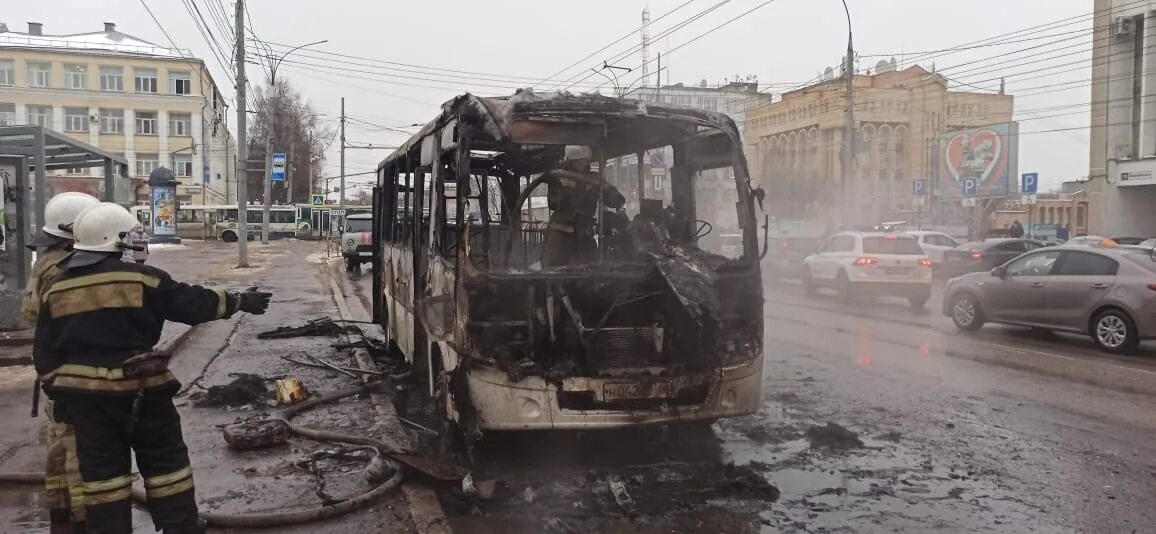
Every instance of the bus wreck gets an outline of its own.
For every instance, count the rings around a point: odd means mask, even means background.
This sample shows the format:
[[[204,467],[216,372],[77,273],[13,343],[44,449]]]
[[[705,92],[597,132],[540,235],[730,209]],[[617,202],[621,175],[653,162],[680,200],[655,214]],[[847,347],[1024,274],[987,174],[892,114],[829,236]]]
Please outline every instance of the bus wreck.
[[[711,420],[754,413],[760,402],[763,346],[762,296],[756,203],[761,205],[762,191],[751,188],[739,134],[733,121],[723,114],[592,95],[538,95],[523,90],[511,97],[490,99],[464,94],[444,104],[442,112],[379,165],[374,211],[374,315],[401,352],[426,377],[438,411],[472,437],[484,430],[605,428]],[[725,245],[719,235],[742,236]]]

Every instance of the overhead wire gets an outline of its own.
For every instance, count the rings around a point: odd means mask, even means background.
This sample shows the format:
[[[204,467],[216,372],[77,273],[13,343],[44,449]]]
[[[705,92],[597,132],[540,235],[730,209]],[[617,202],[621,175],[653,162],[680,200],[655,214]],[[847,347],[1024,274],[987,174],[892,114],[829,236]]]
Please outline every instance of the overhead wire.
[[[746,17],[759,10],[775,2],[777,0],[765,0],[752,8],[737,15],[690,39],[668,50],[668,54],[672,53],[701,39],[741,19]],[[646,62],[647,65],[656,59],[652,59]],[[641,79],[641,76],[635,79],[635,82]],[[627,85],[628,86],[633,85],[633,82]]]
[[[631,31],[599,49],[570,64],[547,77],[536,82],[535,86],[540,85],[552,80],[574,67],[628,38],[636,35],[641,30],[631,30]],[[690,0],[678,5],[660,16],[652,20],[647,24],[642,26],[641,31],[645,31],[646,29],[685,7],[692,3],[695,0]]]
[[[663,30],[652,38],[656,41],[661,40],[682,29],[729,3],[732,0],[720,0],[720,1],[701,11]],[[582,78],[574,81],[582,71],[553,86],[557,89],[567,90],[593,77],[596,73],[587,72]],[[622,52],[612,56],[608,59],[604,59],[600,66],[616,63],[624,58],[641,50],[643,46],[639,43]],[[604,86],[606,83],[600,83],[598,87]],[[640,64],[639,68],[645,66]]]

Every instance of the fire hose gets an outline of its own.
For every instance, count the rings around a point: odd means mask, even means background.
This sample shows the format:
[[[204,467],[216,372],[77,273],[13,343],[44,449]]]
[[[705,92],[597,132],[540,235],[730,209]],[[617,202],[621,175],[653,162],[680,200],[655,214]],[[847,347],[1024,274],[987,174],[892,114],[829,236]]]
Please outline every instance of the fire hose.
[[[343,389],[294,404],[276,413],[271,419],[284,422],[292,434],[314,440],[368,446],[377,453],[365,468],[369,479],[382,478],[389,468],[394,472],[388,479],[355,497],[339,502],[306,509],[274,512],[254,512],[238,514],[201,513],[200,517],[211,527],[269,527],[299,524],[340,516],[360,508],[399,487],[403,477],[402,466],[387,456],[401,452],[379,440],[367,437],[301,427],[292,423],[291,419],[300,413],[320,405],[337,401],[351,396],[368,392],[378,387],[381,383],[371,382],[365,385]],[[36,484],[45,482],[44,473],[0,473],[0,483]],[[144,490],[134,486],[131,493],[135,501],[143,503],[147,500]]]

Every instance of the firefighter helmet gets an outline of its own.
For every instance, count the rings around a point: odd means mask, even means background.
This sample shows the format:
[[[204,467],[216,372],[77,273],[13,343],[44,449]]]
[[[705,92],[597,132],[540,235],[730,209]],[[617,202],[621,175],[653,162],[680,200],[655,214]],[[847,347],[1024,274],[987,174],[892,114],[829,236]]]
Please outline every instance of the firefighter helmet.
[[[121,245],[128,234],[139,222],[128,210],[114,203],[105,202],[88,208],[77,217],[74,230],[75,238],[73,249],[94,252],[121,252]]]
[[[593,153],[590,147],[578,145],[566,145],[564,152],[564,160],[568,161],[579,160],[589,160],[593,159]]]
[[[88,194],[77,192],[64,192],[52,197],[45,205],[43,232],[54,237],[70,240],[74,239],[73,224],[80,213],[91,207],[101,204],[98,199]]]

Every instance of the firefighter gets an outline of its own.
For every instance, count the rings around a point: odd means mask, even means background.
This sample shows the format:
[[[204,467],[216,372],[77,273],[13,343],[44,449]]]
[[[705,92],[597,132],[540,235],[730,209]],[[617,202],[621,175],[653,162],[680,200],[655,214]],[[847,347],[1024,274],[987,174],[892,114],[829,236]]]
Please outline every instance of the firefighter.
[[[597,230],[596,214],[598,209],[600,189],[604,206],[614,210],[622,208],[626,200],[616,188],[603,182],[599,174],[590,171],[592,154],[588,147],[578,146],[566,146],[561,170],[548,172],[545,181],[548,186],[548,207],[552,212],[548,221],[543,254],[543,265],[553,267],[592,262],[597,256],[597,246],[594,240]]]
[[[149,512],[158,531],[170,534],[203,533],[205,525],[199,520],[188,453],[182,435],[179,415],[171,399],[181,386],[167,367],[169,355],[154,350],[166,319],[192,325],[231,316],[238,311],[260,314],[266,311],[271,294],[251,290],[240,293],[189,285],[174,281],[166,272],[151,266],[121,261],[128,234],[138,222],[127,210],[115,204],[105,203],[86,209],[74,222],[75,248],[62,264],[62,272],[42,293],[34,356],[37,372],[44,377],[59,417],[74,426],[85,501],[87,532],[95,534],[131,534],[132,528],[130,499],[132,454],[143,479]]]
[[[50,534],[84,533],[84,508],[80,474],[77,467],[75,438],[71,426],[53,419],[53,402],[46,403],[45,441],[46,445],[45,482],[45,500],[49,510]],[[41,231],[34,236],[28,246],[38,251],[22,304],[23,318],[31,325],[36,325],[41,289],[60,273],[58,266],[72,248],[73,238],[72,228],[77,215],[85,209],[101,202],[94,197],[80,192],[65,192],[52,197],[45,205],[44,222]]]

